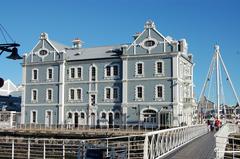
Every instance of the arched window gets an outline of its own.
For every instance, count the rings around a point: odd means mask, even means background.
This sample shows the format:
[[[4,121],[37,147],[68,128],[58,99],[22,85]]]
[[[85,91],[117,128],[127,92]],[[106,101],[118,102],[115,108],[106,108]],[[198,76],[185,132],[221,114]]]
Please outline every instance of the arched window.
[[[101,117],[102,119],[106,119],[106,113],[103,112]]]
[[[147,124],[155,124],[157,121],[157,115],[156,111],[151,109],[148,109],[143,111],[144,123]]]
[[[68,114],[68,119],[72,119],[72,113],[70,111]]]
[[[120,114],[121,113],[117,112],[115,114],[115,119],[120,119]]]
[[[83,119],[85,118],[85,114],[82,112],[80,115],[82,120]]]

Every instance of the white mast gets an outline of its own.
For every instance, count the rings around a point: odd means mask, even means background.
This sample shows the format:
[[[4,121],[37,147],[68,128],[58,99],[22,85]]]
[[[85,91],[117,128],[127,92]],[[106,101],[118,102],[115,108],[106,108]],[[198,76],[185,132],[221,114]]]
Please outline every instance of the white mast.
[[[217,116],[219,119],[220,109],[220,102],[222,97],[220,96],[220,87],[223,87],[221,83],[220,83],[222,78],[221,75],[220,70],[221,72],[220,64],[222,64],[224,69],[224,71],[226,75],[231,87],[235,97],[239,105],[240,103],[237,94],[235,90],[232,82],[228,72],[221,56],[219,47],[220,46],[216,45],[214,46],[215,50],[210,66],[210,67],[208,71],[207,77],[206,79],[200,95],[199,100],[200,101],[202,100],[207,86],[209,81],[210,81],[212,75],[214,71],[214,67],[216,67],[216,94],[217,102],[216,100],[217,112]],[[216,65],[213,64],[216,62]],[[223,88],[221,89],[222,91],[223,89]]]

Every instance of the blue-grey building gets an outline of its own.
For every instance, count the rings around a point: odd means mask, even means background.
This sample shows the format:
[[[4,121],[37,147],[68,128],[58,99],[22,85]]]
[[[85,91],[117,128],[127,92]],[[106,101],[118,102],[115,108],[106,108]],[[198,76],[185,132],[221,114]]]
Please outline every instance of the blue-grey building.
[[[23,82],[24,90],[22,102],[22,123],[34,123],[50,125],[53,124],[64,124],[68,123],[78,125],[108,125],[135,124],[142,124],[146,126],[163,127],[169,127],[192,123],[194,110],[196,105],[193,99],[193,66],[192,55],[188,53],[187,44],[185,39],[177,41],[169,37],[164,37],[156,28],[154,22],[147,21],[142,32],[135,35],[132,43],[123,45],[105,46],[90,48],[84,48],[80,39],[73,40],[73,47],[63,45],[49,39],[47,33],[42,33],[38,42],[31,52],[24,56],[23,65]]]

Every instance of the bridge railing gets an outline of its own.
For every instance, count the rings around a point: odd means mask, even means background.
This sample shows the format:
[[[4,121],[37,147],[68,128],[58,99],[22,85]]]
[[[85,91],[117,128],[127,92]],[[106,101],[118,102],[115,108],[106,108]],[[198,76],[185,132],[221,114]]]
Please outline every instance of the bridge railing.
[[[223,125],[215,135],[216,141],[216,146],[215,150],[216,154],[216,158],[219,159],[224,158],[224,153],[227,152],[226,149],[226,145],[227,145],[230,138],[229,139],[229,134],[239,132],[239,126],[237,124],[227,123]],[[232,153],[234,156],[235,151],[233,149]]]
[[[148,132],[152,131],[159,130],[156,126],[155,124],[146,124],[148,125],[142,124],[128,124],[108,125],[83,125],[77,124],[79,125],[71,124],[61,124],[63,125],[55,124],[50,125],[42,124],[18,124],[13,127],[1,128],[2,129],[14,131],[14,130],[37,131],[48,131],[48,132],[52,131],[71,132],[71,131],[78,132],[90,131],[95,132],[93,131],[102,132],[110,131],[113,132],[117,132],[121,131],[141,133]]]
[[[192,126],[188,126],[170,129],[157,131],[151,132],[145,134],[144,149],[144,159],[159,159],[164,157],[168,155],[177,149],[183,146],[196,138],[200,137],[208,132],[207,126],[205,125],[196,125]]]
[[[90,157],[105,158],[109,157],[110,158],[138,159],[155,159],[162,158],[177,149],[196,138],[207,133],[207,125],[195,125],[193,126],[187,126],[169,129],[153,131],[154,132],[147,132],[143,134],[114,137],[109,138],[87,139],[64,139],[42,138],[26,138],[0,137],[0,157],[11,158],[23,157],[28,159],[33,158],[63,158],[61,159],[70,158],[77,158],[81,159],[87,156]]]

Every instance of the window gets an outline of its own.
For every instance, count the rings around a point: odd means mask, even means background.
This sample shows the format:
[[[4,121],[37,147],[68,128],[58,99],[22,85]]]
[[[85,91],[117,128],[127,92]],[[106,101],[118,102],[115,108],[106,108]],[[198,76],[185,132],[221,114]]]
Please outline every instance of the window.
[[[75,78],[75,68],[71,68],[70,71],[70,78]]]
[[[38,80],[38,69],[33,69],[32,72],[32,80]]]
[[[83,68],[79,67],[77,69],[77,74],[78,78],[82,78],[82,69]]]
[[[163,90],[162,86],[157,86],[157,96],[158,98],[162,98],[163,96]]]
[[[118,99],[118,88],[113,88],[113,99]]]
[[[143,88],[141,87],[137,87],[137,98],[142,98],[143,96]]]
[[[117,112],[115,114],[115,119],[120,119],[120,114],[121,113]]]
[[[47,92],[47,101],[51,101],[52,100],[53,92],[52,94],[53,90],[52,89],[48,89]]]
[[[91,95],[91,106],[95,106],[96,102],[95,100],[97,100],[95,98],[97,97],[95,95]]]
[[[106,99],[110,99],[111,97],[111,88],[106,88],[106,96],[105,94]]]
[[[164,98],[164,86],[162,85],[157,85],[155,88],[155,96],[156,100],[163,100]]]
[[[103,112],[102,115],[101,119],[102,117],[102,119],[106,119],[106,113]]]
[[[91,80],[94,81],[96,80],[96,69],[93,65],[91,71]]]
[[[137,74],[141,75],[143,71],[142,72],[143,66],[142,68],[142,63],[138,63],[137,66]]]
[[[140,77],[144,76],[144,63],[142,62],[137,62],[135,66],[135,76]]]
[[[53,69],[52,68],[48,68],[47,71],[47,79],[49,80],[53,79]]]
[[[119,66],[115,65],[113,67],[113,74],[114,76],[118,76],[118,67]]]
[[[110,66],[106,66],[106,76],[111,76],[111,67]]]
[[[151,40],[147,40],[147,42],[146,40],[144,44],[145,46],[146,47],[151,47],[155,45],[155,41]]]
[[[31,114],[31,123],[37,123],[37,112],[36,111],[32,111]]]
[[[82,98],[82,89],[77,89],[77,100],[81,100]]]
[[[84,119],[85,118],[85,114],[82,112],[80,115],[81,119]]]
[[[67,116],[68,119],[72,119],[72,113],[70,111],[68,114],[68,118]]]
[[[37,95],[38,97],[37,90],[33,89],[35,90],[32,90],[32,101],[37,101]]]
[[[162,62],[157,62],[157,74],[162,74]]]
[[[70,100],[74,100],[74,89],[70,89],[70,97],[69,95],[70,99]]]

